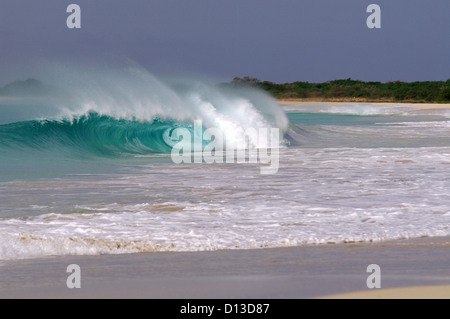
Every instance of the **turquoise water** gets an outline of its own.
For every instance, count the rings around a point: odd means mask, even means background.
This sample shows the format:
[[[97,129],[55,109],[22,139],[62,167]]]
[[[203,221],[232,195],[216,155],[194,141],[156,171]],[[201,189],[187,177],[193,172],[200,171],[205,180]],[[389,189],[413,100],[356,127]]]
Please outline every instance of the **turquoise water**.
[[[111,92],[105,87],[67,104],[61,100],[44,103],[42,99],[0,100],[0,259],[19,259],[53,255],[98,254],[162,251],[193,251],[242,248],[283,247],[314,243],[374,241],[425,236],[444,236],[450,234],[450,115],[444,110],[417,110],[402,106],[383,107],[368,105],[283,107],[261,92],[224,90],[204,85],[181,91],[164,86],[164,90],[137,92],[131,84]],[[193,121],[201,119],[205,128],[218,128],[229,138],[238,138],[247,127],[279,128],[282,141],[279,151],[279,168],[276,174],[262,176],[259,163],[174,163],[170,154],[174,141],[170,136],[174,129],[182,127],[193,133]]]
[[[381,123],[388,121],[393,121],[392,116],[372,115],[364,115],[342,114],[318,113],[310,113],[300,112],[298,113],[289,113],[288,117],[291,123],[299,125],[308,126],[326,125],[341,126],[355,126],[378,125]]]
[[[437,116],[433,114],[422,114],[414,112],[407,114],[398,114],[399,110],[394,110],[389,114],[372,115],[356,114],[322,113],[298,112],[288,114],[291,125],[292,144],[301,147],[327,147],[331,148],[340,147],[374,148],[385,147],[394,148],[417,147],[443,147],[450,146],[450,141],[448,131],[448,118],[444,116]],[[401,108],[402,113],[406,110]]]

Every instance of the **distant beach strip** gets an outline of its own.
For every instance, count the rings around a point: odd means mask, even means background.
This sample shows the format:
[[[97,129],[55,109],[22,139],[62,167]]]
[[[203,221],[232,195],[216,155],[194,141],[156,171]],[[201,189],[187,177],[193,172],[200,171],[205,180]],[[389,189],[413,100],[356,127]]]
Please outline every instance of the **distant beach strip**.
[[[227,85],[234,86],[247,85],[261,88],[278,99],[295,99],[307,102],[315,101],[334,102],[355,102],[416,103],[450,103],[450,78],[446,81],[431,81],[413,82],[391,81],[385,83],[379,82],[367,82],[356,80],[350,78],[324,82],[322,83],[312,83],[299,81],[290,83],[283,83],[281,84],[268,81],[264,81],[246,76],[242,78],[236,77]]]

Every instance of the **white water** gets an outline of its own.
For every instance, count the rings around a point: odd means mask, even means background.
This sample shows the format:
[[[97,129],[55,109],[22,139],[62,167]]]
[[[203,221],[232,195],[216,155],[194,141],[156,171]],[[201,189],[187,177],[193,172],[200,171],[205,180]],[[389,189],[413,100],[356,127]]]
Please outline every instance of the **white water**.
[[[0,259],[13,259],[49,255],[118,253],[156,251],[188,251],[289,246],[303,244],[354,241],[369,241],[426,236],[442,236],[450,234],[450,177],[448,173],[450,165],[450,148],[390,149],[286,149],[282,150],[279,173],[269,177],[260,174],[256,165],[214,164],[187,165],[158,164],[136,167],[126,174],[97,177],[95,181],[83,178],[62,180],[40,181],[40,185],[21,183],[11,185],[25,197],[23,205],[29,204],[29,209],[48,213],[34,217],[0,220]],[[60,199],[49,206],[42,205],[33,198],[36,190],[43,189]],[[67,213],[49,213],[63,210]]]
[[[237,129],[277,127],[284,133],[289,125],[286,116],[275,100],[263,91],[249,88],[230,88],[191,78],[187,80],[181,79],[161,80],[143,68],[135,65],[112,69],[95,66],[88,67],[77,65],[48,65],[38,73],[39,79],[49,88],[48,92],[32,101],[34,111],[29,105],[32,98],[16,99],[12,108],[0,107],[0,117],[7,117],[9,112],[17,112],[18,103],[22,100],[22,111],[13,120],[20,121],[40,119],[46,120],[73,119],[91,112],[119,119],[132,120],[151,123],[156,118],[191,123],[195,120],[202,120],[206,127],[214,127],[232,130]]]
[[[230,138],[241,128],[256,127],[277,127],[287,133],[291,146],[280,149],[280,167],[275,175],[260,175],[260,164],[173,164],[169,155],[160,154],[104,161],[113,168],[98,169],[100,165],[76,160],[61,169],[57,177],[33,179],[12,178],[0,184],[0,260],[29,258],[53,255],[102,254],[159,251],[194,251],[224,249],[274,247],[359,241],[374,241],[425,236],[450,236],[450,135],[447,110],[417,110],[405,107],[377,107],[370,105],[353,105],[340,109],[331,106],[318,109],[297,106],[286,108],[297,112],[317,112],[335,115],[340,113],[357,114],[356,118],[322,118],[335,124],[322,124],[320,118],[311,123],[288,123],[286,117],[275,102],[263,93],[244,90],[237,94],[204,84],[198,84],[175,88],[158,81],[147,72],[129,75],[104,74],[78,78],[94,82],[76,81],[78,77],[72,77],[74,98],[58,105],[56,116],[78,116],[90,111],[114,117],[148,121],[157,116],[186,120],[201,119],[207,126],[223,128]],[[374,120],[361,115],[382,115]]]

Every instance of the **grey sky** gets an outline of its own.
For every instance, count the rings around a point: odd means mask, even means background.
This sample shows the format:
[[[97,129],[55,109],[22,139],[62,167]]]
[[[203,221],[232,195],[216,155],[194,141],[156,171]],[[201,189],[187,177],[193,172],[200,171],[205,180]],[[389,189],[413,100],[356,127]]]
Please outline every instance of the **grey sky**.
[[[28,74],[27,66],[44,60],[63,59],[81,61],[88,59],[102,59],[106,56],[132,59],[155,74],[180,73],[202,73],[226,80],[245,75],[276,82],[306,81],[314,82],[345,78],[380,81],[394,81],[447,80],[450,76],[450,0],[187,0],[44,0],[40,1],[0,0],[0,85]],[[368,29],[366,7],[372,3],[381,5],[382,29]],[[71,2],[81,6],[81,29],[68,29],[66,8]]]

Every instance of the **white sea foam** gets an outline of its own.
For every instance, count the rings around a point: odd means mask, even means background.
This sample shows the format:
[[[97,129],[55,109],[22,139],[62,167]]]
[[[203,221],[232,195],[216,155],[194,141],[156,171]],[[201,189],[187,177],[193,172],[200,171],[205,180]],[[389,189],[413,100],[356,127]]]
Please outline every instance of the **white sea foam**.
[[[417,112],[417,110],[412,109],[406,105],[376,105],[368,103],[361,103],[347,104],[343,103],[339,105],[327,104],[312,104],[310,105],[306,104],[292,105],[282,105],[284,110],[291,113],[301,112],[314,113],[327,113],[342,114],[365,115],[374,115],[405,114],[409,114],[412,112]]]
[[[441,111],[417,110],[402,106],[376,106],[368,105],[292,107],[291,111],[353,114],[360,115],[390,115],[378,123],[330,121],[333,125],[317,122],[313,125],[291,124],[273,99],[260,92],[251,90],[236,94],[203,84],[191,84],[181,88],[167,85],[140,69],[125,74],[88,72],[89,76],[74,72],[65,85],[72,88],[73,98],[62,103],[51,116],[75,118],[91,111],[120,119],[150,121],[157,117],[191,121],[197,119],[209,126],[225,129],[230,139],[241,129],[264,127],[279,127],[282,133],[289,131],[291,146],[280,149],[278,173],[271,175],[261,175],[258,164],[173,164],[168,155],[136,156],[136,163],[129,158],[115,158],[100,165],[111,165],[114,169],[99,169],[95,163],[73,159],[68,170],[57,160],[48,163],[63,166],[57,176],[30,180],[17,178],[18,174],[0,183],[0,260],[29,258],[53,255],[82,255],[161,251],[195,251],[223,249],[273,247],[355,241],[375,241],[400,238],[450,235],[450,137],[448,122]],[[90,169],[79,169],[88,164]]]
[[[338,149],[285,149],[281,151],[280,173],[269,177],[260,175],[256,166],[248,164],[194,165],[153,164],[135,168],[126,174],[112,175],[96,181],[79,179],[41,181],[39,185],[16,185],[16,190],[33,201],[37,189],[41,188],[50,194],[58,193],[63,199],[53,207],[64,207],[69,213],[56,212],[32,217],[0,220],[0,259],[14,259],[53,255],[123,253],[158,251],[199,251],[204,250],[290,246],[302,244],[355,241],[376,241],[388,239],[450,235],[450,177],[447,172],[450,164],[450,148],[393,149],[389,148],[365,149],[342,148]],[[80,191],[84,194],[82,202],[73,206],[74,199]]]
[[[206,127],[212,127],[222,129],[228,136],[230,141],[236,137],[235,131],[244,131],[250,127],[257,129],[275,127],[280,129],[281,134],[287,131],[288,121],[285,114],[275,100],[265,92],[252,88],[230,88],[192,79],[180,82],[173,80],[163,81],[137,65],[114,69],[95,68],[89,69],[78,66],[67,66],[48,71],[43,76],[49,83],[53,83],[68,95],[66,99],[57,101],[60,110],[47,117],[61,119],[74,119],[91,112],[119,119],[147,122],[151,122],[156,119],[171,120],[193,124],[193,120],[201,120]],[[70,78],[64,75],[71,74]]]

